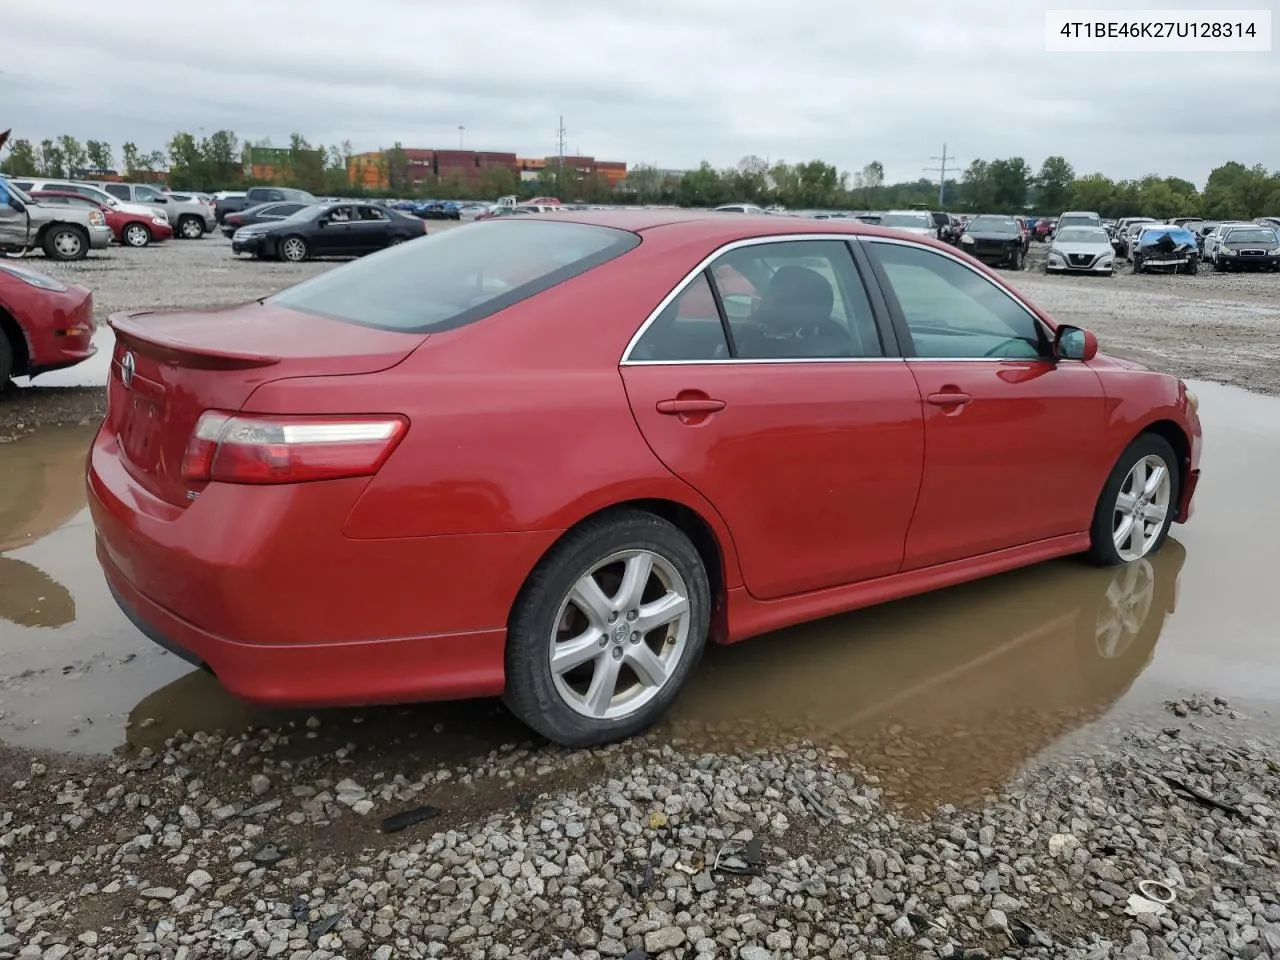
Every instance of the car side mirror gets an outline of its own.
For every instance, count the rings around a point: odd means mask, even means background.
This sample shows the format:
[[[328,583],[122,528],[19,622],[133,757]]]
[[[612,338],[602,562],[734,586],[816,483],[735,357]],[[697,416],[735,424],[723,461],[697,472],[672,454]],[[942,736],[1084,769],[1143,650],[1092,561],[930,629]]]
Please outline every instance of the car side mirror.
[[[24,213],[26,210],[25,204],[15,196],[10,194],[7,198],[8,206],[17,212]]]
[[[167,204],[170,200],[166,197],[157,197],[152,201],[157,203]]]
[[[1088,362],[1096,356],[1098,349],[1097,338],[1091,331],[1068,325],[1064,325],[1057,328],[1054,341],[1054,355],[1056,359]]]

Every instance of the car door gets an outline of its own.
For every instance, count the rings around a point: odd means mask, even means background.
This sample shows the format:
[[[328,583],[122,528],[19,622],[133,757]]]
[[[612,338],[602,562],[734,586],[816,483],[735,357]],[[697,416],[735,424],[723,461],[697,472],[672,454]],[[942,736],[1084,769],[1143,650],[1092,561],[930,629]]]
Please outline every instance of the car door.
[[[362,255],[381,250],[390,244],[391,224],[390,216],[382,209],[372,204],[366,205],[355,206],[355,216],[351,224],[351,233],[353,240],[353,252]]]
[[[356,241],[352,233],[353,208],[349,205],[339,205],[335,204],[327,208],[321,217],[317,218],[317,228],[308,239],[314,254],[324,256],[346,256],[356,252]],[[322,220],[324,225],[320,226]]]
[[[1099,376],[1083,362],[1054,360],[1048,329],[1005,288],[954,255],[907,242],[871,237],[862,242],[872,261],[924,403],[925,465],[919,500],[907,535],[904,570],[925,567],[1087,530],[1108,467],[1100,441],[1105,427],[1105,400]]]
[[[7,181],[0,177],[0,247],[24,248],[27,243],[28,217],[26,213],[11,205],[11,201],[21,204],[20,200],[10,191]]]
[[[891,574],[901,567],[905,536],[920,485],[923,459],[923,417],[916,383],[875,314],[849,246],[841,239],[797,238],[735,244],[670,295],[636,336],[620,367],[634,417],[651,448],[665,465],[713,504],[730,529],[747,590],[758,599],[773,599]]]

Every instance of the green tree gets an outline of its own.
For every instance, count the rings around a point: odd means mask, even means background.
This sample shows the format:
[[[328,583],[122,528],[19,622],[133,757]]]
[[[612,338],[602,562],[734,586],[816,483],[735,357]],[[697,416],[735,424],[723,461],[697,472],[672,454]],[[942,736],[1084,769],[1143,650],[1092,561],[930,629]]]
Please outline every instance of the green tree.
[[[242,153],[237,135],[232,130],[220,129],[201,141],[200,148],[202,159],[202,183],[198,185],[206,189],[219,189],[237,185],[243,177]]]
[[[126,176],[130,175],[141,169],[140,164],[140,152],[138,147],[132,142],[125,142],[122,147],[122,159],[123,171]]]
[[[482,196],[487,199],[497,199],[498,197],[516,194],[519,186],[517,174],[512,170],[505,167],[496,166],[485,168],[482,172],[480,186]]]
[[[1030,178],[1030,169],[1025,160],[1019,157],[991,161],[988,170],[988,177],[992,194],[992,201],[997,211],[1009,213],[1021,213],[1025,209]]]
[[[684,206],[716,206],[726,202],[727,191],[722,174],[705,161],[697,169],[686,172],[682,178],[678,190],[679,203]]]
[[[758,156],[750,155],[742,159],[735,169],[725,174],[726,188],[737,201],[761,204],[768,203],[771,197],[771,187],[769,179],[767,163]]]
[[[1115,204],[1117,191],[1116,184],[1102,173],[1093,173],[1074,180],[1071,189],[1069,203],[1063,206],[1073,209],[1096,211],[1103,215],[1109,215]]]
[[[58,146],[62,155],[62,165],[67,177],[80,175],[88,166],[88,160],[86,152],[79,140],[70,135],[65,134],[58,137]]]
[[[93,169],[105,171],[114,169],[114,157],[110,144],[104,141],[90,139],[86,141],[84,147],[88,166]]]
[[[63,177],[67,175],[65,154],[55,141],[51,139],[46,139],[41,142],[39,150],[39,174],[48,177]]]
[[[1063,156],[1049,156],[1043,161],[1036,179],[1037,192],[1035,204],[1036,209],[1047,215],[1054,215],[1066,210],[1075,176],[1074,168]]]
[[[969,211],[980,212],[995,210],[995,193],[989,163],[980,159],[974,159],[965,169],[961,181],[963,204]]]
[[[40,159],[34,146],[29,140],[20,138],[8,142],[8,155],[0,165],[0,170],[13,176],[37,176],[40,172]]]
[[[626,194],[637,202],[643,204],[649,204],[659,202],[665,190],[665,177],[657,167],[647,164],[638,164],[628,170],[626,181]]]
[[[171,186],[184,189],[193,189],[204,186],[205,175],[203,150],[192,133],[181,131],[174,134],[169,141],[167,148]]]

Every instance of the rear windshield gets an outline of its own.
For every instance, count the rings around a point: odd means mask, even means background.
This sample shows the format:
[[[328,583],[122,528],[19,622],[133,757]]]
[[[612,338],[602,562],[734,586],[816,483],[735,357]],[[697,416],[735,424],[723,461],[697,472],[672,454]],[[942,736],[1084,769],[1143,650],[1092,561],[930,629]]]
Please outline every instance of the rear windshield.
[[[381,329],[428,333],[464,326],[628,252],[641,242],[637,234],[608,227],[520,218],[484,221],[434,233],[316,276],[270,298],[268,302],[292,309]]]
[[[1058,227],[1075,226],[1100,226],[1100,219],[1095,216],[1087,214],[1074,214],[1065,216],[1059,218]]]
[[[885,214],[880,218],[879,225],[887,227],[909,228],[927,228],[931,226],[931,219],[923,214]]]

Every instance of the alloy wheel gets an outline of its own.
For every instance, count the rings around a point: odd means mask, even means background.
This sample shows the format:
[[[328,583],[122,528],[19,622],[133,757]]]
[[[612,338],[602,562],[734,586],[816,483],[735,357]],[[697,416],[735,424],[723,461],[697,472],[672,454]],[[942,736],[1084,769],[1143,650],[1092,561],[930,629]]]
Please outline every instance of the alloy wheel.
[[[1143,558],[1137,562],[1125,565],[1116,569],[1107,588],[1102,605],[1097,616],[1095,637],[1097,650],[1101,658],[1112,659],[1121,656],[1138,637],[1151,611],[1155,596],[1156,583],[1154,566],[1149,559]]]
[[[61,255],[70,258],[78,257],[83,248],[83,242],[79,234],[73,230],[63,230],[54,239],[54,246]]]
[[[555,689],[566,705],[583,716],[599,720],[619,719],[640,710],[663,690],[680,663],[690,636],[691,610],[688,586],[676,568],[659,554],[646,550],[629,550],[609,555],[579,577],[561,604],[549,646],[551,672]]]
[[[1115,505],[1112,531],[1115,548],[1121,560],[1127,562],[1139,559],[1149,553],[1163,531],[1171,504],[1172,480],[1168,466],[1162,457],[1150,453],[1136,462],[1130,470],[1120,488]]]
[[[290,238],[283,243],[282,252],[286,260],[296,262],[300,261],[305,258],[306,250],[304,242],[297,238]]]
[[[139,224],[131,224],[126,229],[124,233],[124,238],[127,244],[133,247],[143,247],[147,245],[149,241],[149,235],[145,227]]]

